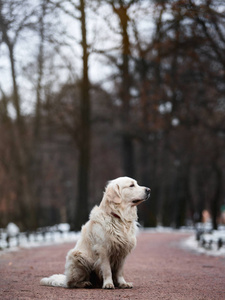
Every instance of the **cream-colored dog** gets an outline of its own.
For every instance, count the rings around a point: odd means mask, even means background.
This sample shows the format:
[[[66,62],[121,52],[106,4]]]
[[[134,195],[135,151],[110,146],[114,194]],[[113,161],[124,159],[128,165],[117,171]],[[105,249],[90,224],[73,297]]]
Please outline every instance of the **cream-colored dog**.
[[[115,286],[121,288],[132,288],[132,283],[127,283],[123,276],[123,268],[126,257],[136,245],[137,208],[136,206],[150,197],[150,189],[145,187],[139,186],[135,180],[127,177],[121,177],[109,182],[107,186],[102,200],[99,206],[95,206],[91,212],[89,220],[82,228],[81,236],[74,249],[69,251],[66,258],[65,271],[65,275],[54,275],[41,279],[41,285],[56,286],[71,288],[83,288],[101,286],[106,289],[113,289]]]

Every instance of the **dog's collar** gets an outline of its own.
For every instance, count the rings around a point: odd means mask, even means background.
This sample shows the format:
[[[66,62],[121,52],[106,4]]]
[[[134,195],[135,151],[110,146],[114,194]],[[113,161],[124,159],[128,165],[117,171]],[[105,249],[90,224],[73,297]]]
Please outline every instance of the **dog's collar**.
[[[117,214],[113,212],[111,212],[111,215],[116,218],[120,219],[120,216]]]

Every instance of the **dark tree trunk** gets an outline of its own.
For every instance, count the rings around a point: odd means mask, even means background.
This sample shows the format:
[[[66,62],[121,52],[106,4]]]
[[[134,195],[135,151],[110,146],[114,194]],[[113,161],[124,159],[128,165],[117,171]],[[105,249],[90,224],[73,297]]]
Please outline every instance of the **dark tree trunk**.
[[[215,172],[216,176],[216,187],[214,199],[212,199],[211,206],[212,217],[213,229],[216,230],[217,230],[218,226],[218,218],[219,210],[220,198],[222,190],[222,172],[220,168],[215,164],[214,167]]]
[[[88,64],[88,50],[86,34],[85,5],[85,0],[80,0],[81,24],[82,38],[83,60],[83,76],[81,84],[80,99],[81,118],[80,123],[80,134],[78,144],[79,142],[79,151],[78,174],[78,192],[76,209],[74,225],[75,229],[79,229],[82,224],[87,220],[89,211],[88,207],[89,183],[89,177],[90,155],[90,100],[89,87]]]
[[[46,13],[46,1],[48,0],[42,0],[42,12],[40,20],[40,24],[39,35],[40,40],[38,58],[38,78],[37,82],[36,99],[35,119],[34,126],[34,133],[35,141],[36,143],[39,139],[40,130],[41,112],[41,94],[43,77],[44,57],[44,45],[45,31],[44,20]]]
[[[129,18],[127,14],[127,7],[121,3],[117,9],[112,3],[114,11],[117,15],[120,21],[121,30],[122,36],[122,64],[121,69],[122,81],[121,90],[120,94],[122,102],[122,124],[123,128],[122,139],[122,154],[124,174],[131,177],[135,177],[135,166],[133,137],[132,137],[130,128],[129,127],[131,115],[130,117],[131,110],[130,105],[130,95],[131,79],[129,69],[130,44],[129,40],[128,29],[128,24]]]

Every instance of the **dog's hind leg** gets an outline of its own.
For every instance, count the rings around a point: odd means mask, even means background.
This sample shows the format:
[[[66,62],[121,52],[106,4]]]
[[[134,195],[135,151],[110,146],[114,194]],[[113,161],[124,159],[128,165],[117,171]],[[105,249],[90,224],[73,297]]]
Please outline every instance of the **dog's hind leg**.
[[[73,249],[71,250],[70,250],[67,256],[66,262],[65,271],[67,286],[69,288],[88,288],[92,287],[92,285],[90,281],[90,276],[92,269],[92,265],[88,260],[88,259],[84,257],[81,252]]]

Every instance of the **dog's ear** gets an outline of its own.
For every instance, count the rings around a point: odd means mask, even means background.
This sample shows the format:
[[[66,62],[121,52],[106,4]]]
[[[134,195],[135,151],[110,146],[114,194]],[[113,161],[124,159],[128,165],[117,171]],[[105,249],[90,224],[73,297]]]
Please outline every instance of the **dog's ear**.
[[[111,212],[119,206],[122,201],[122,200],[120,196],[120,190],[118,185],[113,183],[114,182],[109,182],[105,189],[105,191],[100,206],[102,209],[110,214]]]
[[[113,187],[114,194],[112,196],[112,201],[116,204],[120,204],[122,200],[120,194],[120,189],[118,184],[115,184]]]
[[[120,192],[119,187],[117,184],[109,184],[106,189],[105,195],[107,198],[109,202],[117,204],[120,204],[122,200],[120,196]]]

